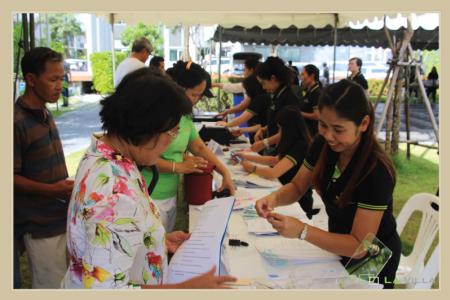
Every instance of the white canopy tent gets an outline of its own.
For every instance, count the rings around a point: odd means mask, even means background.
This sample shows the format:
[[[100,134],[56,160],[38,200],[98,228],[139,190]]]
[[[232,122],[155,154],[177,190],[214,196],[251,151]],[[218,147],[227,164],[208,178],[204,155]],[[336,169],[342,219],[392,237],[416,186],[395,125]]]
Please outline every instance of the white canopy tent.
[[[188,26],[193,25],[213,25],[218,24],[225,28],[237,25],[245,27],[258,26],[262,28],[268,28],[274,25],[283,28],[293,25],[300,27],[305,27],[312,25],[315,27],[323,27],[327,25],[335,26],[337,17],[337,27],[342,27],[349,26],[350,22],[355,23],[361,23],[366,20],[371,21],[382,20],[385,13],[379,12],[367,13],[353,12],[343,13],[339,12],[333,13],[280,12],[275,13],[263,12],[216,11],[211,12],[205,11],[201,12],[189,11],[154,11],[150,12],[122,12],[100,13],[96,15],[109,20],[112,13],[115,22],[123,22],[129,25],[136,24],[142,22],[149,24],[157,24],[162,23],[168,26],[173,26],[181,24]],[[388,17],[393,18],[397,17],[397,13],[386,13]],[[402,13],[403,17],[409,15],[409,13]]]
[[[335,12],[325,13],[295,12],[266,12],[218,11],[150,11],[146,12],[138,11],[130,11],[126,12],[120,11],[121,12],[99,13],[97,15],[106,19],[110,22],[113,36],[113,23],[122,22],[128,25],[132,25],[141,22],[148,24],[158,24],[162,23],[167,26],[184,25],[182,26],[201,25],[219,25],[223,28],[239,25],[245,27],[258,26],[261,28],[268,28],[274,25],[283,28],[293,25],[299,28],[307,27],[311,25],[317,28],[329,25],[338,28],[370,22],[383,20],[385,15],[388,19],[397,17],[400,15],[407,16],[411,13],[399,12],[392,13],[374,12],[365,13],[357,12]],[[112,51],[113,69],[115,69],[115,58],[114,51]],[[219,71],[220,69],[220,60],[219,62]]]

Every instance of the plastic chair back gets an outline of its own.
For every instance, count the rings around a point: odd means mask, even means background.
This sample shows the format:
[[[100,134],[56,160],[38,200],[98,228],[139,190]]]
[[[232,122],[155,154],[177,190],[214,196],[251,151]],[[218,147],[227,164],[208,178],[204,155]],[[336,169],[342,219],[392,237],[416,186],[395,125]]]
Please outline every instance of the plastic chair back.
[[[424,263],[425,257],[430,248],[433,241],[438,231],[439,221],[439,198],[431,194],[425,193],[421,193],[413,196],[407,201],[397,218],[397,230],[400,236],[412,214],[416,211],[422,212],[422,217],[417,236],[411,253],[407,256],[401,255],[400,263],[396,276],[396,280],[400,283],[405,283],[409,286],[417,281],[423,272],[424,268]]]

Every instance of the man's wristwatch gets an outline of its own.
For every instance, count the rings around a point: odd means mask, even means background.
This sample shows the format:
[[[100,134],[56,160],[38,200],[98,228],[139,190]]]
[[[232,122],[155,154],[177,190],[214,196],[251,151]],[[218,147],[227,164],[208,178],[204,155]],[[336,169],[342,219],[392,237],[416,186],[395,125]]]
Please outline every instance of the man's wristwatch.
[[[307,235],[308,226],[305,222],[304,224],[304,227],[301,233],[300,232],[299,239],[301,240],[305,240]]]

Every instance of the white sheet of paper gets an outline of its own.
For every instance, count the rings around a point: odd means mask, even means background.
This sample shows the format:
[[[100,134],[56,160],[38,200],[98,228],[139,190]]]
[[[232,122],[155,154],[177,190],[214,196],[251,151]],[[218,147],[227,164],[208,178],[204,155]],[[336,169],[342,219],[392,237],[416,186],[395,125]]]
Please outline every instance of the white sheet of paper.
[[[219,198],[211,200],[205,203],[202,208],[196,225],[189,240],[185,241],[173,256],[169,266],[167,283],[178,283],[199,275],[208,271],[216,264],[216,276],[219,272],[221,252],[221,246],[231,212],[234,202],[234,197],[227,197],[225,198]]]
[[[207,147],[215,154],[219,156],[223,156],[224,154],[221,147],[215,140],[211,139],[208,143],[208,145]]]
[[[332,253],[322,249],[306,241],[302,241],[298,239],[290,239],[286,238],[274,240],[269,238],[265,239],[260,239],[255,243],[255,247],[262,253],[269,253],[281,259],[289,260],[293,262],[302,262],[314,260],[317,261],[336,260],[340,260],[340,257]]]

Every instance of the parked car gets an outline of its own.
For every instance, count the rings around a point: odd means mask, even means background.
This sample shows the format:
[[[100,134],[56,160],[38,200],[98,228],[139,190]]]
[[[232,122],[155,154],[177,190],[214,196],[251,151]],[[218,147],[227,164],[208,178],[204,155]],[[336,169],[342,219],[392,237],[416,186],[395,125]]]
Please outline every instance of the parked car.
[[[221,60],[221,73],[227,74],[231,72],[232,68],[232,65],[231,58],[226,57],[222,57]],[[218,59],[216,58],[211,58],[211,61],[207,60],[206,61],[206,66],[205,70],[208,72],[213,73],[218,73]]]
[[[387,66],[381,65],[367,66],[366,68],[363,64],[362,71],[362,72],[366,79],[385,79],[387,72],[389,68]]]
[[[87,61],[82,59],[65,59],[65,62],[70,65],[69,66],[71,71],[87,71]]]

